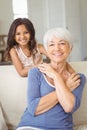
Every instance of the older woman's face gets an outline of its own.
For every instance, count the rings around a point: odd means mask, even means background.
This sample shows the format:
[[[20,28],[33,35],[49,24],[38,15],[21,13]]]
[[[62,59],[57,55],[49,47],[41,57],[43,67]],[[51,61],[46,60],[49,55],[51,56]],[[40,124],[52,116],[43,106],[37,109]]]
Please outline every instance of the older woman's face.
[[[55,38],[51,38],[53,39],[49,41],[47,47],[47,52],[49,57],[51,61],[57,62],[61,62],[66,61],[66,60],[68,57],[71,50],[70,47],[69,43],[60,38],[59,38],[53,37]]]

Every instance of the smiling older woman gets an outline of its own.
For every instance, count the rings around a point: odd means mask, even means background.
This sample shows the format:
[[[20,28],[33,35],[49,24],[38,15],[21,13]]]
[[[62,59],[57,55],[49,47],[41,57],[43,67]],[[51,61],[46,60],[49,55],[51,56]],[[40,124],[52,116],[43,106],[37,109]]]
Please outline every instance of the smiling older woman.
[[[24,113],[18,126],[17,130],[25,130],[25,128],[31,130],[31,126],[33,128],[45,130],[73,130],[73,121],[72,114],[79,108],[81,100],[83,88],[84,88],[85,80],[85,76],[82,74],[76,74],[75,72],[71,74],[69,70],[67,68],[67,59],[72,49],[72,38],[70,34],[66,29],[60,28],[55,28],[50,30],[45,34],[44,39],[44,45],[48,55],[50,59],[50,63],[48,64],[44,63],[39,65],[38,68],[34,68],[29,71],[28,76],[28,104],[27,108]]]

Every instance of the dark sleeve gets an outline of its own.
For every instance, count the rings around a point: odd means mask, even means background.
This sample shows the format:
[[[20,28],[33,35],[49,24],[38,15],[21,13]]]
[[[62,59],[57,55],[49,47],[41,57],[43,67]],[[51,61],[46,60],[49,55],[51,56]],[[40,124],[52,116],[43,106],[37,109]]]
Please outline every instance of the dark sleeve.
[[[75,112],[79,107],[81,103],[82,94],[83,90],[84,87],[86,82],[86,78],[85,75],[81,74],[80,73],[80,78],[81,82],[79,87],[76,88],[73,92],[73,93],[75,97],[75,104],[72,112]]]
[[[40,71],[36,68],[34,68],[30,70],[28,74],[28,84],[27,95],[28,109],[29,113],[34,116],[35,111],[38,104],[40,100],[40,80],[41,72],[38,72]]]

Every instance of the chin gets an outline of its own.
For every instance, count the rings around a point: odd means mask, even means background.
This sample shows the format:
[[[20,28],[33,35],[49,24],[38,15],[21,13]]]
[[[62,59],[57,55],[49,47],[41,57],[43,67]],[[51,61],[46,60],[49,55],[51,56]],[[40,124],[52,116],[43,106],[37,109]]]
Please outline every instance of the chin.
[[[56,63],[62,63],[66,60],[62,59],[64,60],[60,59],[54,59],[56,60],[52,59],[54,60],[50,60]]]

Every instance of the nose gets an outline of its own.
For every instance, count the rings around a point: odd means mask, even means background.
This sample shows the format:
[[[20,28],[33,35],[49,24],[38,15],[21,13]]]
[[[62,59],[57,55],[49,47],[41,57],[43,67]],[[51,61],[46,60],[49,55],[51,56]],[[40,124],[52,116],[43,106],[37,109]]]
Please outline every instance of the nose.
[[[25,36],[22,32],[21,37],[22,38],[26,37]]]
[[[60,44],[56,44],[55,49],[56,50],[60,50]]]

